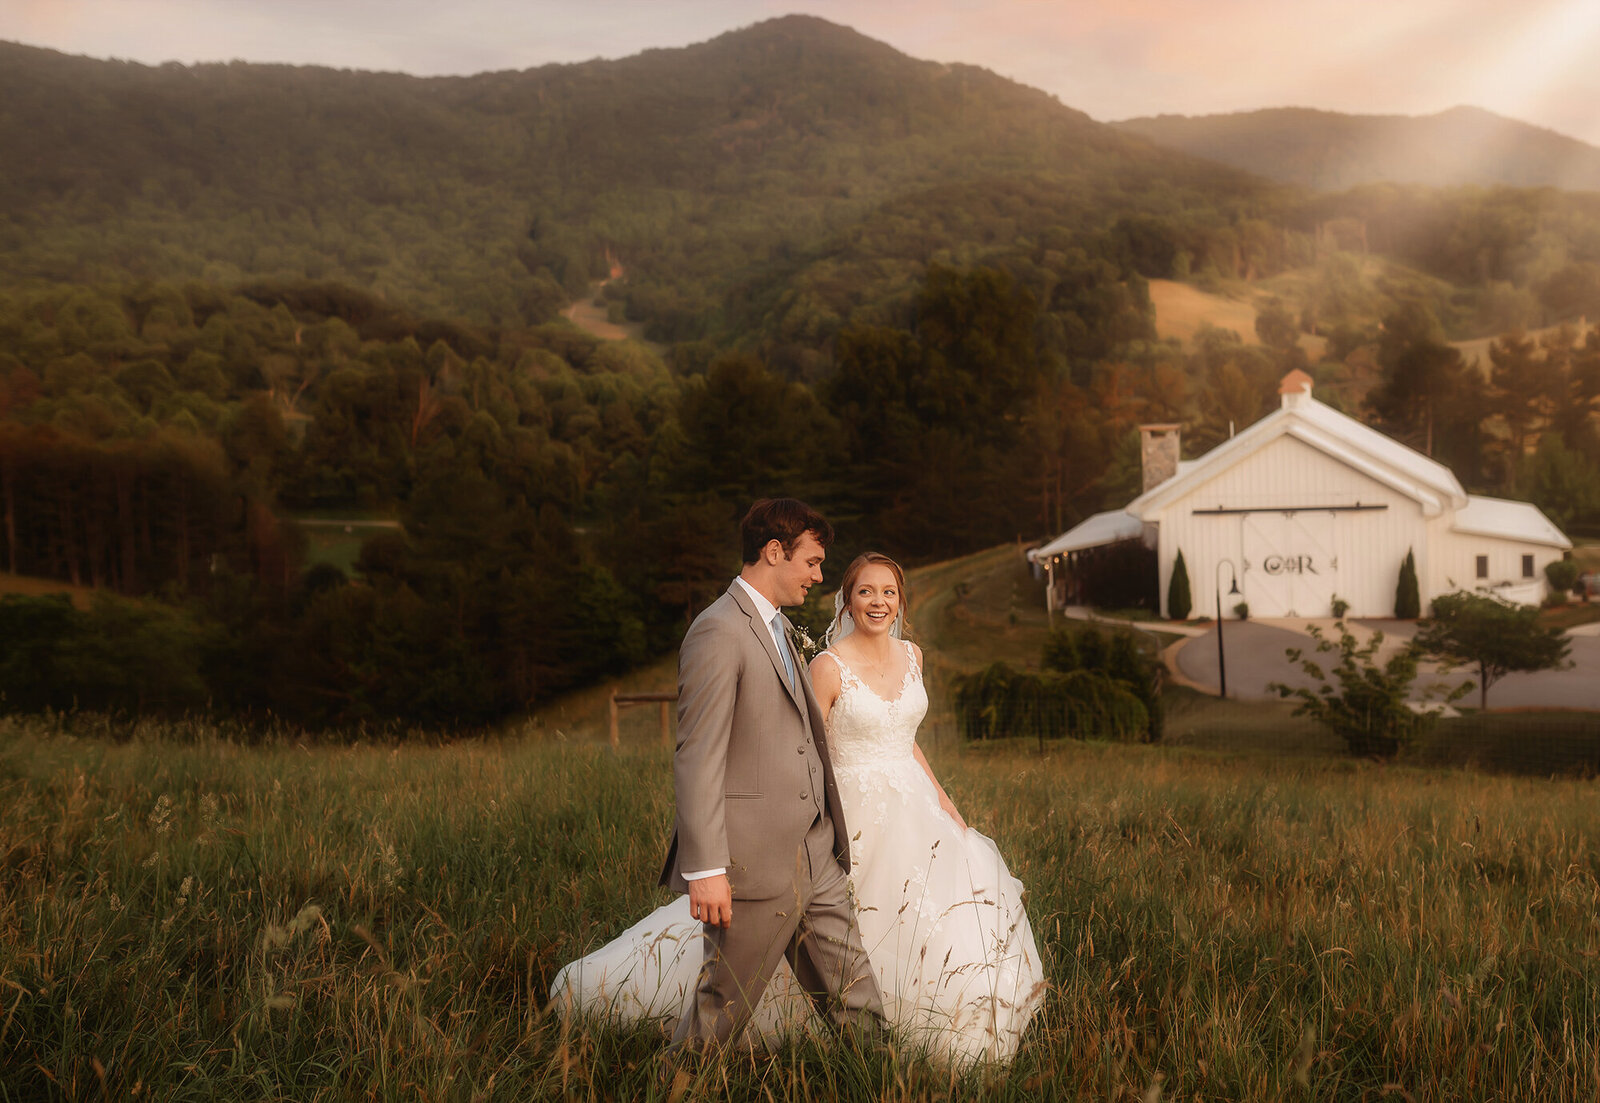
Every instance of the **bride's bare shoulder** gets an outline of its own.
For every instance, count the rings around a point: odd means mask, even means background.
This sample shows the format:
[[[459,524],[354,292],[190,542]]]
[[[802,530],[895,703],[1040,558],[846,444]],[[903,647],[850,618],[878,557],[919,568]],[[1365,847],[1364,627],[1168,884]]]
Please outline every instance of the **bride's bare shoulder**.
[[[820,652],[810,660],[809,668],[814,685],[818,683],[819,678],[829,678],[836,682],[839,680],[840,662],[830,648]]]
[[[828,650],[821,652],[812,659],[809,668],[813,691],[819,702],[827,704],[832,702],[840,693],[842,682],[839,663],[836,657]]]

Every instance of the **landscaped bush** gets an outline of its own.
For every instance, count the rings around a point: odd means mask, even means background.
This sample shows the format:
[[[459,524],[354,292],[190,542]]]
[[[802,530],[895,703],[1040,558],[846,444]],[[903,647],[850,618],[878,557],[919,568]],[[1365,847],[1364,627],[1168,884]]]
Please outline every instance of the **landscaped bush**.
[[[1169,585],[1167,604],[1169,617],[1174,620],[1187,620],[1192,609],[1191,586],[1182,550],[1177,553]]]
[[[1132,631],[1122,630],[1107,632],[1091,625],[1081,624],[1052,631],[1044,646],[1040,664],[1048,671],[1063,673],[1089,671],[1105,675],[1129,689],[1142,702],[1148,718],[1146,736],[1151,742],[1161,739],[1164,715],[1161,699],[1163,666],[1142,651]]]
[[[1564,599],[1576,585],[1580,569],[1576,561],[1569,559],[1552,561],[1545,568],[1547,579],[1553,590]]]
[[[1397,584],[1394,612],[1398,619],[1415,619],[1421,616],[1420,594],[1413,550],[1409,549],[1401,567]]]
[[[1150,726],[1149,713],[1128,684],[1096,671],[1081,669],[1067,673],[1019,671],[1000,661],[978,672],[953,678],[953,702],[960,733],[967,740],[988,740],[1020,735],[1036,737],[1042,746],[1046,740],[1102,738],[1133,741],[1143,739]]]

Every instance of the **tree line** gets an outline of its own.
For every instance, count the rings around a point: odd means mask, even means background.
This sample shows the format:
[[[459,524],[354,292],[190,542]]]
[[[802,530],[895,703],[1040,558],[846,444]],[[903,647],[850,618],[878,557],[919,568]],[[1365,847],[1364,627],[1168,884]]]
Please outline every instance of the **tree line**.
[[[0,567],[92,587],[104,597],[86,610],[7,599],[7,707],[95,701],[272,712],[308,723],[483,724],[662,651],[737,570],[734,524],[749,500],[769,493],[803,496],[833,516],[843,535],[839,556],[873,545],[920,563],[1057,530],[1138,493],[1137,424],[1181,420],[1191,456],[1266,413],[1289,366],[1314,370],[1321,394],[1452,464],[1470,488],[1526,490],[1561,523],[1594,523],[1600,332],[1536,344],[1512,334],[1494,344],[1489,378],[1463,364],[1421,303],[1331,340],[1323,363],[1310,363],[1286,307],[1262,311],[1258,346],[1213,329],[1188,347],[1155,340],[1143,277],[1109,248],[1074,278],[1042,284],[1032,268],[928,266],[896,313],[838,330],[827,370],[805,382],[755,353],[688,342],[666,349],[599,341],[563,324],[503,327],[415,317],[366,293],[323,282],[257,281],[228,292],[202,283],[32,287],[0,296]],[[400,525],[367,539],[351,571],[309,559],[297,512],[392,516]],[[110,676],[116,664],[87,640],[138,637],[166,639],[167,675]]]

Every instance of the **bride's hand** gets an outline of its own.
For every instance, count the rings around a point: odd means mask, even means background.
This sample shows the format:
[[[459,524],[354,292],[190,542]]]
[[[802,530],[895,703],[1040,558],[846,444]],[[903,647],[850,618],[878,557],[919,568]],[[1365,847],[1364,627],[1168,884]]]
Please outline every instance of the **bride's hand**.
[[[967,830],[968,826],[952,802],[948,797],[941,797],[941,806],[943,811],[951,818],[955,821],[962,830]]]

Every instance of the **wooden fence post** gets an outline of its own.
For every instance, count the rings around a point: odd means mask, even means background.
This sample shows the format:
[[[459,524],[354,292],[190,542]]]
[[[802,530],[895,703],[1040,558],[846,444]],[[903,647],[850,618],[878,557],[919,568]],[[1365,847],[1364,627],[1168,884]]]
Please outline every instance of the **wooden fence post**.
[[[620,743],[619,715],[621,708],[650,703],[659,703],[660,738],[664,745],[671,746],[671,725],[669,705],[678,700],[677,693],[656,693],[620,694],[613,691],[610,701],[610,727],[609,731],[610,745],[615,749]]]

